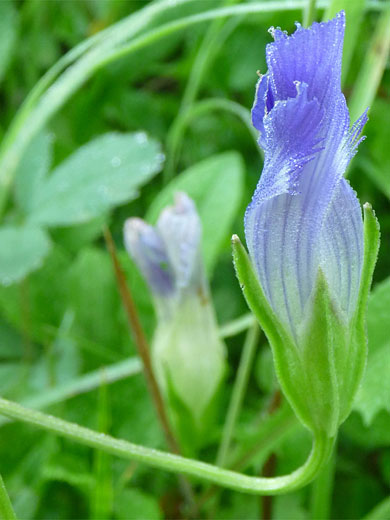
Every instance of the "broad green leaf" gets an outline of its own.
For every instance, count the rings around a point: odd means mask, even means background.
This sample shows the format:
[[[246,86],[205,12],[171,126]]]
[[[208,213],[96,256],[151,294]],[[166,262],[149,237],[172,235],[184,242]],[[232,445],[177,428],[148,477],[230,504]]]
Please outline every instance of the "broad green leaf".
[[[36,137],[31,143],[24,154],[17,169],[15,176],[15,180],[14,191],[16,203],[23,212],[27,214],[31,211],[38,196],[41,185],[48,173],[51,164],[52,156],[52,138],[49,132],[43,132]]]
[[[28,273],[39,268],[42,264],[44,258],[48,253],[51,246],[49,238],[43,230],[37,227],[26,225],[21,227],[11,226],[5,226],[0,229],[0,283],[4,285],[9,285],[24,278]]]
[[[13,52],[14,46],[16,41],[18,20],[18,14],[13,4],[13,0],[2,0],[0,3],[0,81],[4,75]]]
[[[151,179],[161,168],[164,158],[156,141],[147,137],[143,132],[129,134],[107,133],[93,140],[79,149],[56,168],[46,182],[42,184],[39,194],[35,200],[30,217],[31,222],[43,224],[49,226],[64,226],[87,221],[105,213],[110,209],[133,199],[139,194],[139,188]]]
[[[155,223],[162,209],[173,202],[173,194],[178,191],[184,191],[195,201],[203,226],[203,247],[205,264],[208,272],[211,273],[216,263],[219,254],[223,246],[228,243],[230,237],[232,224],[240,205],[243,193],[244,167],[242,160],[239,154],[235,152],[228,152],[216,155],[193,166],[185,171],[167,185],[155,199],[147,215],[147,220]]]
[[[390,412],[390,345],[389,334],[390,312],[390,278],[377,285],[369,300],[367,316],[368,342],[369,347],[368,362],[362,384],[358,392],[354,405],[354,409],[360,412],[366,425],[370,425],[376,414],[383,410]]]
[[[102,346],[114,351],[118,355],[124,345],[128,345],[130,341],[127,325],[122,318],[122,309],[111,261],[108,253],[96,248],[84,248],[79,254],[69,270],[68,283],[68,305],[75,313],[74,330],[78,336],[82,336]]]

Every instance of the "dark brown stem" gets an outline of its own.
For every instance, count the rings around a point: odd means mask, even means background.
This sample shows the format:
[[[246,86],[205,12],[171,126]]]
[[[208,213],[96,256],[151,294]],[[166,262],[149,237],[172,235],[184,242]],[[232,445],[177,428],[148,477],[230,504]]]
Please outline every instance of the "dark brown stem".
[[[114,242],[109,228],[105,226],[103,229],[103,233],[107,248],[111,257],[117,284],[130,329],[133,335],[137,350],[143,364],[143,369],[149,392],[156,411],[158,419],[163,429],[166,440],[170,450],[176,454],[180,454],[179,446],[172,431],[166,412],[163,399],[154,373],[151,361],[149,346],[140,321],[137,310],[123,271],[119,262]],[[191,507],[192,513],[196,516],[197,509],[192,488],[189,482],[183,477],[179,475],[180,486],[185,497]]]
[[[108,251],[109,251],[113,265],[116,279],[122,302],[130,328],[133,334],[138,353],[143,363],[143,368],[145,377],[148,387],[157,415],[162,427],[169,447],[172,452],[177,453],[180,451],[171,429],[165,409],[163,399],[153,371],[148,343],[141,324],[132,295],[126,281],[125,276],[119,262],[110,230],[106,226],[103,231]]]

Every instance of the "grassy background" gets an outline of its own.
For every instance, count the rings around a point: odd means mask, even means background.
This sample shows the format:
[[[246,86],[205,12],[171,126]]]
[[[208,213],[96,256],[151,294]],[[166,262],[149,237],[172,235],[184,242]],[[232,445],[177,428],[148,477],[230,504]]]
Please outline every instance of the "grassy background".
[[[144,185],[138,197],[104,206],[84,219],[48,225],[49,249],[27,273],[12,283],[3,275],[0,290],[0,392],[5,397],[23,402],[42,401],[51,389],[69,385],[77,395],[80,376],[135,355],[102,233],[103,225],[110,225],[148,337],[153,335],[154,315],[145,284],[122,249],[122,225],[128,216],[145,216],[172,172],[177,174],[215,155],[235,151],[212,168],[197,196],[198,206],[205,202],[202,217],[209,232],[204,244],[219,323],[223,324],[248,312],[232,269],[229,238],[233,231],[243,237],[243,215],[261,172],[262,160],[244,120],[253,102],[257,71],[266,72],[264,47],[271,38],[266,29],[273,25],[293,32],[295,20],[302,20],[302,12],[281,10],[272,13],[238,16],[192,26],[104,67],[81,87],[48,124],[21,165],[2,225],[18,226],[27,221],[31,187],[27,179],[40,169],[53,170],[80,147],[106,132],[145,132],[160,143],[167,160],[166,171]],[[323,480],[300,491],[272,499],[273,519],[313,519],[314,510],[330,518],[361,518],[388,496],[390,477],[390,387],[390,346],[388,342],[390,293],[390,213],[389,209],[390,183],[389,123],[390,119],[390,71],[386,67],[369,115],[365,140],[349,171],[350,181],[362,202],[371,202],[381,223],[382,244],[374,281],[377,287],[370,309],[369,334],[375,356],[370,357],[366,391],[340,432],[336,462],[321,476]],[[20,424],[1,424],[0,468],[19,518],[56,519],[148,519],[184,517],[177,477],[110,457]],[[0,3],[0,138],[4,135],[22,101],[47,69],[76,44],[145,5],[144,1],[20,1]],[[166,449],[141,373],[108,385],[102,376],[91,391],[54,403],[44,409],[64,418],[144,445]],[[276,387],[268,348],[262,336],[235,436],[237,446],[253,442]],[[350,59],[342,88],[348,100],[352,97],[381,14],[369,9],[346,28]],[[200,510],[203,518],[237,519],[262,518],[263,499],[220,490]],[[304,461],[310,445],[309,435],[295,422],[273,444],[276,473],[291,471]],[[221,413],[200,456],[213,462],[244,338],[242,334],[227,340],[229,369],[227,384],[223,389]],[[177,116],[182,110],[207,99],[231,100],[243,107],[241,117],[215,102],[204,105],[177,133]],[[170,16],[189,15],[224,3],[210,0],[177,7]],[[237,196],[226,209],[229,186],[222,182],[224,171],[230,167],[237,182]],[[251,461],[247,471],[259,475],[271,451],[263,448]],[[220,240],[213,235],[218,219],[228,223]],[[89,161],[77,163],[82,175],[89,166]],[[169,17],[165,13],[153,23],[158,27]],[[2,238],[2,248],[12,250],[12,242]],[[194,482],[200,496],[208,486]],[[200,67],[199,53],[205,58],[205,68]],[[211,204],[221,212],[207,211]],[[316,17],[320,21],[323,11],[317,10]],[[386,511],[375,518],[388,518]]]

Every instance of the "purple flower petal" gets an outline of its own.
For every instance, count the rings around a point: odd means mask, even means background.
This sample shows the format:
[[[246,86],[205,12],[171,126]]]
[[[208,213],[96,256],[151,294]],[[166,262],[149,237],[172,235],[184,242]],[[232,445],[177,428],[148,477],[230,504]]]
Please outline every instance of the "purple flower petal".
[[[248,207],[245,218],[245,229],[248,248],[265,294],[276,312],[296,337],[305,313],[305,307],[312,293],[319,267],[323,268],[333,296],[349,316],[354,312],[360,280],[363,229],[361,213],[355,194],[343,178],[343,174],[360,141],[359,135],[367,118],[365,113],[350,129],[348,109],[340,86],[342,50],[345,19],[343,11],[327,23],[314,23],[308,30],[299,26],[293,35],[288,36],[278,29],[273,31],[275,42],[267,46],[268,73],[260,80],[252,113],[254,125],[261,132],[260,143],[265,153],[264,169],[251,203]]]
[[[174,275],[168,259],[163,241],[153,227],[147,224],[143,220],[136,218],[132,218],[125,221],[124,236],[125,246],[130,255],[134,260],[148,283],[154,292],[159,296],[166,296],[170,294],[174,291]]]
[[[157,229],[164,242],[166,251],[171,265],[175,275],[176,284],[178,288],[186,288],[192,286],[199,286],[203,277],[201,255],[201,223],[194,202],[184,193],[180,192],[175,194],[175,204],[163,210],[157,222]]]

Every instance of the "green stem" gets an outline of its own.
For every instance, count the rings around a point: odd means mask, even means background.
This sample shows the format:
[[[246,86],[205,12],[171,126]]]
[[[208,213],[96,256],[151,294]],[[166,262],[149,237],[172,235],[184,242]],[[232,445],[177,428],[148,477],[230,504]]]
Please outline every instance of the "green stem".
[[[222,467],[226,465],[226,459],[228,454],[232,439],[236,422],[241,408],[247,385],[259,336],[259,328],[256,322],[248,332],[245,341],[230,401],[223,430],[221,443],[219,447],[216,464]]]
[[[221,338],[225,338],[230,337],[237,335],[251,327],[255,323],[257,323],[257,321],[251,313],[248,313],[236,319],[226,323],[222,325],[219,329],[219,334]]]
[[[320,435],[314,436],[312,450],[305,464],[291,474],[274,478],[252,477],[195,460],[134,444],[102,434],[52,416],[46,415],[41,412],[25,408],[18,404],[0,398],[0,413],[17,420],[25,422],[60,435],[79,443],[124,458],[147,464],[154,467],[172,472],[184,474],[212,482],[225,487],[239,491],[256,494],[276,494],[288,492],[308,484],[318,473],[327,461],[333,445],[333,439]]]
[[[179,115],[186,111],[194,102],[197,96],[202,81],[213,56],[215,56],[220,46],[224,42],[235,27],[229,27],[221,36],[221,28],[224,23],[224,19],[217,19],[210,25],[203,39],[192,66],[182,99],[179,111]],[[225,0],[225,5],[233,4],[237,3],[237,0]]]
[[[238,103],[222,98],[211,98],[198,102],[184,112],[178,115],[171,127],[167,140],[167,159],[164,171],[165,182],[169,181],[173,175],[176,161],[181,141],[186,128],[192,119],[210,111],[217,110],[222,110],[230,113],[238,117],[244,124],[248,130],[258,152],[262,157],[262,152],[257,142],[258,138],[258,134],[251,122],[250,111]]]
[[[0,520],[16,520],[17,518],[15,514],[10,500],[3,480],[0,474]]]
[[[312,484],[311,503],[311,518],[318,520],[326,520],[330,518],[331,508],[331,502],[333,489],[335,470],[335,447],[332,454],[332,455],[315,480]]]
[[[310,26],[313,22],[315,18],[316,8],[316,0],[306,0],[306,5],[304,9],[303,22],[304,27],[306,27]]]

